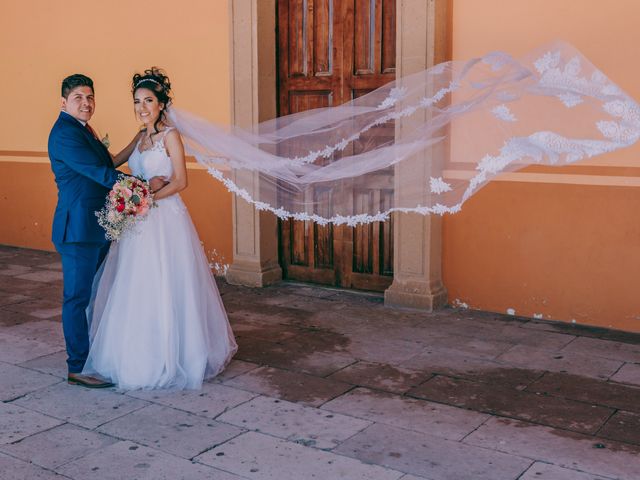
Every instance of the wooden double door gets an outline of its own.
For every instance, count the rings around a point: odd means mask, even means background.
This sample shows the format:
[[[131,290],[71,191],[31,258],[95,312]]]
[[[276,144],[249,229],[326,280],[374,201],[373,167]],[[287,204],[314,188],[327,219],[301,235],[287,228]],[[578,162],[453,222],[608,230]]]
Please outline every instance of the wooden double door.
[[[319,107],[335,106],[363,95],[395,79],[396,41],[396,0],[278,0],[278,114],[285,115]],[[288,220],[279,222],[280,260],[284,278],[348,288],[382,291],[390,285],[393,277],[393,221],[351,227],[329,225],[324,227],[313,222]],[[343,201],[350,202],[354,212],[362,211],[365,205],[373,204],[383,210],[392,206],[393,169],[377,175],[356,180],[340,191]],[[366,134],[351,146],[350,153],[358,153],[372,147],[378,139],[394,135],[393,124],[377,127],[376,135]],[[316,199],[336,193],[317,189],[313,194]],[[333,212],[316,212],[327,216]]]

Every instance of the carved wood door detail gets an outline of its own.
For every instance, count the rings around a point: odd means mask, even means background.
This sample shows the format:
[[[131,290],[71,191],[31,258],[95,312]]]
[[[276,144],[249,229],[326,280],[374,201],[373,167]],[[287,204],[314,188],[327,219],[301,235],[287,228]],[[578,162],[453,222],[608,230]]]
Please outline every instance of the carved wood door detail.
[[[395,79],[396,0],[278,0],[278,98],[279,116],[314,108],[338,105],[369,92]],[[349,288],[382,291],[390,285],[393,277],[393,221],[352,227],[340,226],[321,226],[311,221],[280,221],[280,260],[285,278]],[[387,174],[355,181],[350,192],[354,211],[367,202],[378,202],[385,206],[391,205],[393,198],[389,187],[393,181],[393,173],[391,169]],[[351,147],[353,154],[371,147],[372,137],[366,134]],[[334,193],[317,188],[313,194],[316,199]],[[376,128],[393,136],[395,127],[387,125]],[[328,216],[333,212],[318,212]]]

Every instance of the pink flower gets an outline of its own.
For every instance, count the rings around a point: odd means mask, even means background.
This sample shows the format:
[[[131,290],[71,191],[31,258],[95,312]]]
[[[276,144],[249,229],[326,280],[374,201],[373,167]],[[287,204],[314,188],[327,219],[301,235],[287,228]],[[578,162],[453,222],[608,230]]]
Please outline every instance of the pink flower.
[[[142,216],[146,215],[149,209],[147,205],[140,205],[138,208],[137,214],[138,216]]]

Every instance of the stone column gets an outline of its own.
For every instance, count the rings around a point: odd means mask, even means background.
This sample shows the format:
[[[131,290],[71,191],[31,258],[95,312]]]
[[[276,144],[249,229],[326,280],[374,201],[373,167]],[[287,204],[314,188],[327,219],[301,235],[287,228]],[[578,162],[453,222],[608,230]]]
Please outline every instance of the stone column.
[[[276,116],[276,75],[275,0],[229,0],[231,47],[231,123],[248,129],[256,123]],[[278,234],[276,217],[270,213],[257,211],[252,205],[234,196],[232,204],[233,232],[233,262],[226,275],[227,281],[233,284],[262,287],[278,281],[283,277],[278,261]],[[237,171],[233,173],[237,185],[256,195],[261,186],[259,174]]]
[[[431,311],[446,304],[447,292],[442,280],[442,220],[441,216],[396,213],[394,220],[394,279],[392,284],[384,293],[385,305],[417,308]],[[451,6],[450,0],[398,0],[397,76],[402,77],[422,70],[449,58],[449,41]],[[426,190],[430,175],[423,158],[418,157],[395,167],[395,202],[400,205],[403,193],[399,185],[417,185]],[[406,121],[400,121],[396,127],[396,135],[402,135]],[[429,156],[428,150],[422,156]]]

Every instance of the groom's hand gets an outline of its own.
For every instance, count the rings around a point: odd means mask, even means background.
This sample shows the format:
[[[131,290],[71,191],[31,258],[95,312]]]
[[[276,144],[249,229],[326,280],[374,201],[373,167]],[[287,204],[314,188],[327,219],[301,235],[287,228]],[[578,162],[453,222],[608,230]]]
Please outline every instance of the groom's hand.
[[[157,192],[159,190],[169,183],[170,182],[166,181],[163,177],[157,176],[156,177],[152,177],[149,181],[149,185],[152,192],[153,193]]]

